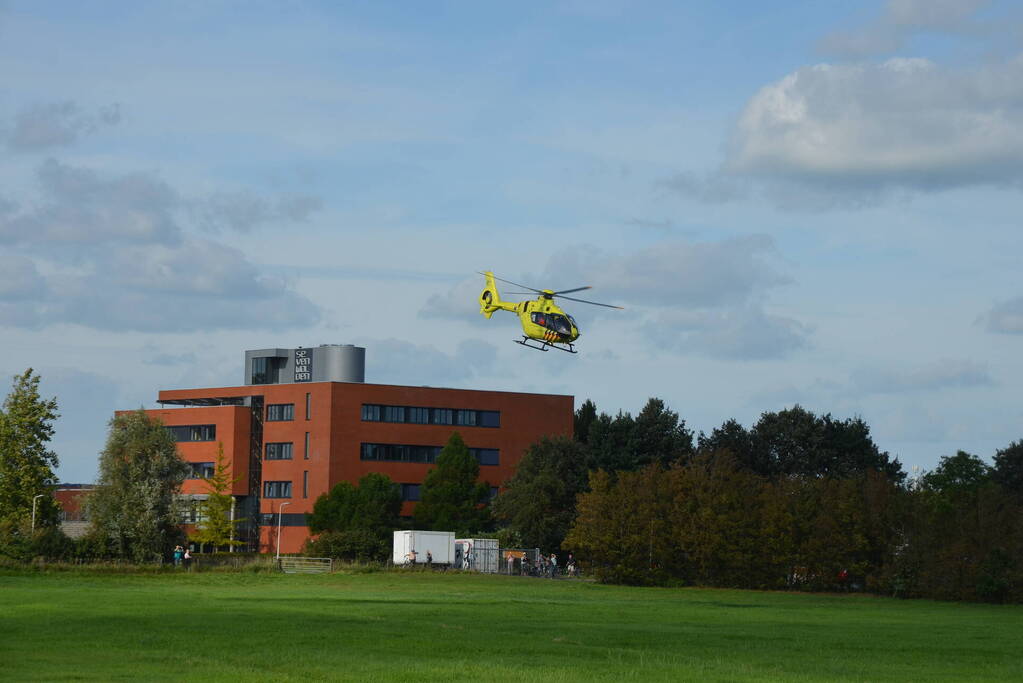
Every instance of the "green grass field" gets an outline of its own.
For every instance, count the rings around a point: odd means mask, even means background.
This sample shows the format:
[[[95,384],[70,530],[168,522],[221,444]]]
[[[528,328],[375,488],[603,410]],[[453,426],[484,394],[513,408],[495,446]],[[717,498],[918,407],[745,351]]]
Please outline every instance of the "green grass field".
[[[895,600],[855,595],[830,596],[720,590],[610,587],[577,581],[419,572],[393,572],[307,576],[242,573],[113,574],[79,573],[0,574],[0,646],[3,680],[435,680],[439,681],[696,680],[1023,680],[1023,608]]]

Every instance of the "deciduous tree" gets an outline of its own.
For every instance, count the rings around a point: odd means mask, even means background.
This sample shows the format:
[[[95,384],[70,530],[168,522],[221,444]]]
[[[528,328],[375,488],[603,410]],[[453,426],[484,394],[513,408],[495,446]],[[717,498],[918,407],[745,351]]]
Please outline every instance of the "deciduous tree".
[[[56,524],[60,509],[51,494],[57,482],[54,470],[58,465],[58,456],[47,447],[53,435],[53,422],[58,418],[56,398],[42,399],[39,390],[39,376],[30,368],[23,373],[14,377],[13,386],[0,411],[0,522],[12,528],[29,522],[32,516],[33,500],[39,494],[45,495],[36,502],[36,527]]]
[[[549,438],[545,437],[529,448],[517,467],[515,475],[505,484],[505,489],[493,502],[493,515],[504,523],[519,542],[528,547],[538,547],[548,551],[559,551],[569,527],[575,515],[576,496],[586,489],[587,480],[586,455],[584,446],[575,440],[564,437]]]
[[[244,544],[234,539],[236,527],[244,520],[230,518],[235,501],[230,493],[232,487],[241,477],[231,477],[231,473],[224,457],[223,444],[218,442],[217,458],[212,476],[202,478],[207,490],[207,498],[199,503],[200,521],[191,538],[202,546],[208,543],[215,548],[226,546],[236,547]]]
[[[415,523],[418,528],[451,531],[459,535],[473,535],[489,527],[491,520],[487,502],[489,498],[489,484],[479,481],[479,464],[472,455],[459,433],[455,431],[437,458],[435,467],[428,472],[421,489],[421,499],[415,510]]]
[[[120,415],[111,420],[107,443],[100,457],[98,487],[88,498],[88,510],[96,533],[107,542],[111,554],[138,562],[154,561],[166,556],[176,543],[180,543],[184,536],[179,526],[180,506],[177,496],[190,467],[179,456],[174,439],[160,421],[149,417],[142,409]]]

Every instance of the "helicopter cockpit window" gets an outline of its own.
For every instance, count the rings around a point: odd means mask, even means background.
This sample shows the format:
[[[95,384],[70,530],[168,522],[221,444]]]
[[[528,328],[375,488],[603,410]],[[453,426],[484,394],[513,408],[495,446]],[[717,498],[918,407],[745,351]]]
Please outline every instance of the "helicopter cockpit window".
[[[579,327],[574,318],[570,315],[566,315],[566,316],[572,327],[576,328],[577,331],[580,331]]]
[[[571,335],[572,331],[572,327],[568,316],[551,313],[534,312],[531,316],[532,322],[536,324],[564,335]]]
[[[556,315],[552,314],[548,316],[548,327],[554,330],[560,334],[571,335],[571,326],[566,316],[562,315]]]

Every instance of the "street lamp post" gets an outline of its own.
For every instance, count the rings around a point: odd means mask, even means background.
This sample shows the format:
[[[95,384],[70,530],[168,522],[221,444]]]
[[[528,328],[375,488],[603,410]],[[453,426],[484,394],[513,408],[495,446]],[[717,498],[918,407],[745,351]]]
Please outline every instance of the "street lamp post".
[[[279,563],[280,553],[281,528],[283,508],[288,505],[290,505],[290,502],[284,502],[279,505],[279,513],[277,535],[277,541],[276,554],[275,561]]]
[[[45,494],[39,494],[34,496],[32,503],[32,526],[31,526],[33,533],[35,528],[36,514],[36,506],[38,499],[39,499],[45,496]]]

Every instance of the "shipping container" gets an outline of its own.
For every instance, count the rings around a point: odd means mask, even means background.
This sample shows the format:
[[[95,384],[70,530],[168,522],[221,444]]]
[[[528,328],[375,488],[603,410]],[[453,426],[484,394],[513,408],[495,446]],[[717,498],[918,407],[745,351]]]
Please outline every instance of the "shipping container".
[[[403,565],[410,561],[414,551],[416,564],[427,564],[429,552],[434,564],[449,565],[454,563],[455,532],[407,530],[393,531],[393,551],[392,560],[395,565]]]

